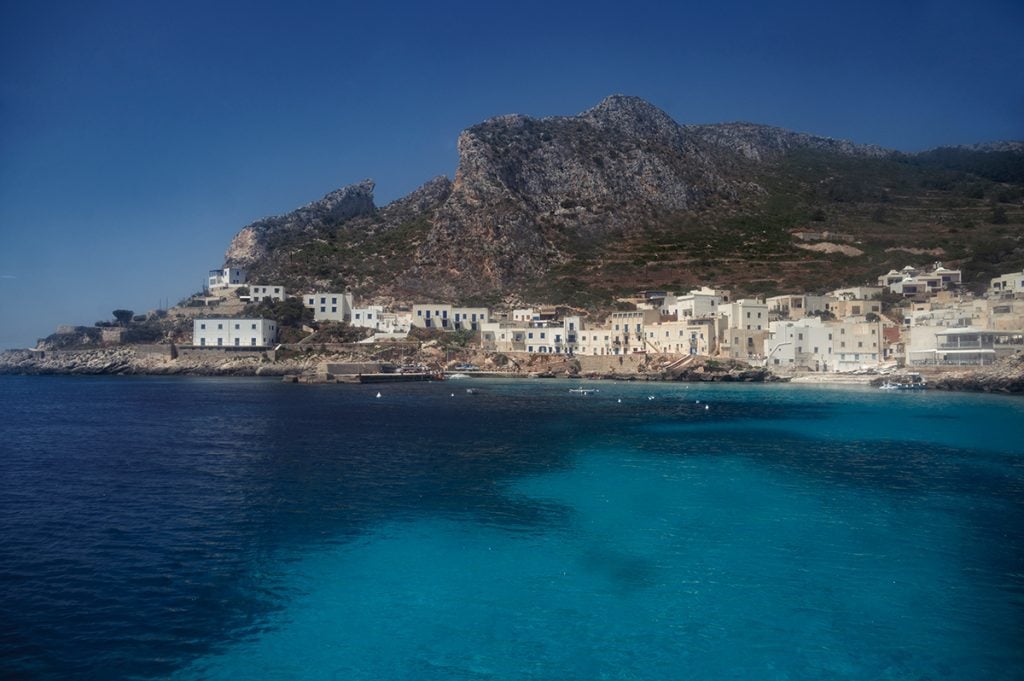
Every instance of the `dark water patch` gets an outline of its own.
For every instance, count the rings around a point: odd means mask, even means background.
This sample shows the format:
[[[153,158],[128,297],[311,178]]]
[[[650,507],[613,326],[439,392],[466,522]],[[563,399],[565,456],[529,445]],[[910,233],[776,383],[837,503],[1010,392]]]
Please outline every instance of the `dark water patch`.
[[[504,493],[503,479],[565,466],[563,417],[528,400],[465,399],[454,409],[443,386],[389,387],[387,399],[377,400],[369,390],[302,391],[274,382],[243,380],[49,379],[6,381],[2,409],[19,417],[5,425],[0,472],[0,514],[5,540],[0,549],[0,620],[7,622],[0,658],[34,674],[72,677],[161,675],[245,631],[253,630],[290,598],[279,572],[289,553],[311,544],[352,540],[386,519],[427,514],[459,515],[476,522],[523,531],[565,519],[566,510],[556,504],[536,505]],[[521,437],[524,427],[546,433],[543,442]]]

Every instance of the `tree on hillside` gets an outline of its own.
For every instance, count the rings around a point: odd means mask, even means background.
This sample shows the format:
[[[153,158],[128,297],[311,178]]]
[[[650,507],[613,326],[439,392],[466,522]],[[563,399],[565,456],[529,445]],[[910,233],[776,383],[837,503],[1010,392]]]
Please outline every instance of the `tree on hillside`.
[[[131,321],[134,315],[133,310],[121,309],[115,309],[112,313],[116,321],[123,326],[127,326]]]

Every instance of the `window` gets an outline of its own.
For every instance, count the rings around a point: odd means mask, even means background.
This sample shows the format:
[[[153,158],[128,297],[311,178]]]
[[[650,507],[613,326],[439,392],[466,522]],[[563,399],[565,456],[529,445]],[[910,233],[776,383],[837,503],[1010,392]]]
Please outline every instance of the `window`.
[[[235,326],[235,330],[240,330],[240,324],[236,323]]]
[[[322,313],[326,312],[326,308],[325,306],[321,306],[320,308],[320,312]]]
[[[219,322],[217,326],[218,330],[222,330],[223,328],[223,324]]]
[[[220,338],[220,336],[217,340],[217,344],[218,346],[222,346],[223,344],[223,338]]]
[[[201,338],[200,340],[200,344],[201,346],[205,346],[206,344],[206,340],[205,338]]]
[[[251,329],[255,330],[257,327],[257,326],[254,322],[251,326]]]
[[[255,337],[254,337],[252,338],[251,339],[251,346],[256,346],[256,344],[257,342]]]
[[[205,331],[206,327],[205,323],[201,323],[200,325],[200,329]]]
[[[334,306],[331,307],[331,312],[334,313],[338,312],[337,311],[337,308]]]
[[[237,336],[234,340],[234,344],[235,346],[239,346],[240,344],[240,338],[237,338]]]

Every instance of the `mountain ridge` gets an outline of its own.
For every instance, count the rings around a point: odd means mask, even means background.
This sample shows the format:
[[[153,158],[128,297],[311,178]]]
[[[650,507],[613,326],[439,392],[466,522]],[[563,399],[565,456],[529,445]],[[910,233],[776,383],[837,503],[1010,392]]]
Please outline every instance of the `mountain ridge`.
[[[665,278],[640,259],[645,252],[690,272],[714,271],[721,262],[743,261],[745,251],[762,266],[771,262],[827,264],[838,261],[792,247],[788,230],[820,221],[834,231],[853,230],[881,246],[893,232],[892,216],[907,217],[908,248],[944,248],[922,242],[920,222],[941,222],[948,237],[967,221],[977,224],[978,205],[950,206],[947,215],[930,207],[952,192],[1004,198],[1014,218],[1019,207],[1018,156],[1024,157],[1013,142],[985,144],[986,149],[931,150],[913,154],[751,123],[680,125],[657,107],[637,97],[613,95],[577,115],[534,118],[517,113],[491,118],[465,129],[458,138],[459,162],[454,179],[434,178],[410,194],[378,208],[374,203],[372,179],[344,187],[292,212],[255,221],[238,232],[225,256],[229,264],[248,265],[259,276],[300,288],[345,285],[363,292],[400,298],[491,299],[517,291],[557,292],[567,287],[545,285],[552,278],[607,296],[630,283],[621,263],[627,253],[638,270],[634,284],[656,284]],[[966,243],[951,249],[951,256],[969,256]],[[743,277],[733,271],[733,287],[744,288]],[[875,252],[863,264],[886,264]],[[1009,248],[1012,263],[1020,246],[1018,238]],[[868,204],[875,224],[863,224]],[[684,276],[668,283],[683,285],[695,277]],[[778,286],[797,284],[780,275]]]

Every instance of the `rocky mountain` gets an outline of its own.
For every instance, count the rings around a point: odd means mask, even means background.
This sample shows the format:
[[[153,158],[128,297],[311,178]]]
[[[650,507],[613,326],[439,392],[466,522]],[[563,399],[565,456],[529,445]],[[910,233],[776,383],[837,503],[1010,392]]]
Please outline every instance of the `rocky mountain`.
[[[1020,224],[1024,155],[1013,144],[912,155],[755,124],[680,125],[656,107],[636,97],[612,96],[579,115],[539,118],[508,114],[465,129],[458,139],[459,163],[453,183],[442,176],[383,208],[374,207],[372,180],[346,187],[286,215],[257,221],[240,231],[225,254],[229,263],[250,266],[257,277],[299,288],[341,287],[401,299],[491,300],[514,291],[536,301],[560,299],[581,304],[599,303],[622,291],[645,287],[684,287],[701,281],[749,292],[821,287],[860,280],[916,255],[965,262],[980,260],[989,269],[1024,263]],[[792,233],[799,229],[842,234],[847,250],[807,250]]]

